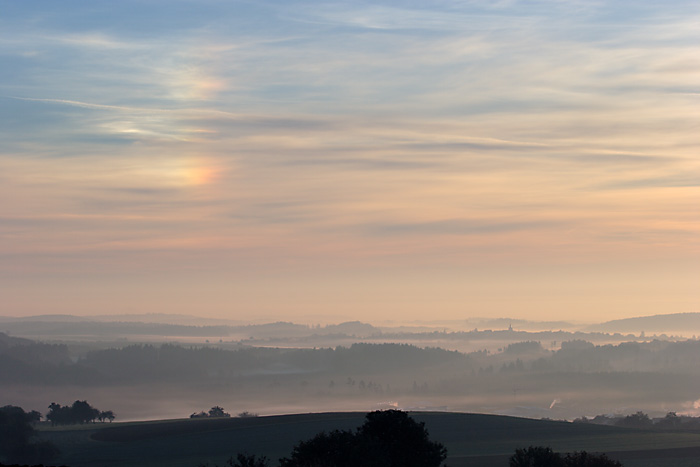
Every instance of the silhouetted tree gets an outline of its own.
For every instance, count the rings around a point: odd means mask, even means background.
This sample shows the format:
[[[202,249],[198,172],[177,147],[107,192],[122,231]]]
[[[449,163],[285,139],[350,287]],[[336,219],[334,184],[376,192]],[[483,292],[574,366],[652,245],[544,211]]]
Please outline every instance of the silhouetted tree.
[[[567,454],[564,460],[566,467],[623,467],[621,463],[618,461],[610,459],[604,454],[591,454],[584,451],[579,452],[575,452],[572,454]]]
[[[232,416],[221,407],[219,406],[214,406],[207,412],[202,411],[193,413],[190,416],[190,418],[224,418]]]
[[[35,410],[26,413],[29,422],[31,423],[35,423],[40,421],[42,417],[41,413]]]
[[[51,422],[52,426],[59,425],[68,424],[72,423],[70,411],[70,407],[66,406],[62,406],[54,402],[49,405],[49,411],[46,416],[46,419]]]
[[[357,435],[351,431],[345,430],[335,430],[328,433],[323,432],[316,435],[310,440],[300,442],[294,447],[290,458],[280,459],[280,467],[354,467],[360,465],[376,465],[362,462],[366,454],[359,445]]]
[[[101,411],[98,417],[98,421],[104,422],[105,420],[109,420],[110,424],[116,417],[112,410],[107,410],[109,411]]]
[[[564,461],[560,454],[556,453],[549,447],[536,446],[532,446],[522,449],[516,449],[514,454],[510,457],[509,464],[510,467],[566,467]]]
[[[0,453],[5,455],[11,457],[23,449],[28,443],[30,437],[34,434],[34,430],[31,425],[28,416],[21,407],[9,406],[0,407]]]
[[[26,413],[21,407],[11,406],[5,406],[0,409],[0,456],[12,462],[38,462],[50,459],[58,454],[58,449],[51,443],[45,441],[32,443],[31,439],[35,432],[31,425],[36,419],[36,412],[32,412]]]
[[[653,423],[649,416],[641,411],[639,411],[634,414],[629,415],[617,421],[616,425],[620,426],[638,428],[648,428],[652,427]]]
[[[368,467],[439,467],[447,456],[446,448],[440,443],[430,441],[423,422],[418,423],[404,412],[395,410],[368,412],[364,424],[354,432],[336,430],[329,433],[320,433],[310,440],[301,442],[294,448],[290,458],[280,459],[280,466],[285,467],[353,467],[361,465]]]
[[[403,467],[421,467],[440,466],[447,456],[447,449],[440,443],[430,441],[423,422],[418,423],[404,412],[395,410],[368,412],[365,422],[358,432],[361,442],[366,448],[371,459],[377,459],[377,465]]]
[[[680,427],[682,421],[681,417],[678,416],[676,412],[668,412],[665,417],[657,422],[656,426],[663,429],[672,429]]]
[[[102,412],[98,409],[93,407],[86,401],[81,401],[77,400],[70,406],[62,406],[56,403],[51,403],[46,418],[53,425],[79,424],[93,422],[101,416]],[[110,422],[115,418],[112,411],[108,411],[104,414],[111,414]]]
[[[269,467],[269,461],[266,456],[257,457],[254,455],[243,454],[239,453],[234,460],[233,456],[227,460],[226,465],[233,467]],[[211,466],[207,463],[205,464],[201,463],[198,467],[218,467],[218,465]]]
[[[92,406],[86,401],[82,401],[76,400],[71,407],[71,413],[74,423],[78,423],[82,424],[86,423],[93,422],[99,417],[100,411]]]
[[[254,455],[250,455],[238,453],[237,455],[235,461],[233,457],[228,459],[227,464],[231,467],[268,467],[269,463],[268,459],[265,456],[257,457]]]
[[[619,461],[609,459],[605,454],[590,454],[585,451],[570,453],[565,456],[555,452],[549,447],[536,446],[536,447],[531,446],[525,449],[516,449],[515,453],[510,457],[509,463],[510,467],[623,467]]]
[[[225,412],[223,408],[219,406],[215,406],[210,409],[208,413],[208,417],[217,418],[231,417],[230,416],[230,414]]]

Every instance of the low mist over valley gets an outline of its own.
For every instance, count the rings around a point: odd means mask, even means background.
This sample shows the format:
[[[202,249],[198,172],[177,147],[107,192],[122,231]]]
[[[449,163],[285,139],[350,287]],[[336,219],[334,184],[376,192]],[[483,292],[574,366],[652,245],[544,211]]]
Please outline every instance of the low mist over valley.
[[[534,418],[571,419],[600,414],[628,414],[642,411],[658,417],[670,412],[695,415],[699,405],[700,370],[695,363],[700,350],[700,342],[692,336],[699,314],[685,314],[631,319],[629,328],[613,322],[619,332],[611,333],[589,329],[608,329],[610,322],[594,326],[500,320],[467,320],[460,322],[394,327],[357,322],[323,325],[311,325],[283,322],[245,325],[219,322],[195,326],[187,316],[160,315],[99,317],[45,316],[1,319],[0,328],[0,383],[5,402],[44,412],[50,402],[66,403],[80,398],[114,410],[120,420],[142,420],[184,417],[217,404],[234,413],[247,412],[265,415],[291,413],[401,408],[407,410],[470,412],[516,415]],[[685,336],[659,332],[674,327],[678,321],[686,324]],[[646,330],[636,334],[628,332],[641,324]],[[478,322],[481,327],[465,330]]]

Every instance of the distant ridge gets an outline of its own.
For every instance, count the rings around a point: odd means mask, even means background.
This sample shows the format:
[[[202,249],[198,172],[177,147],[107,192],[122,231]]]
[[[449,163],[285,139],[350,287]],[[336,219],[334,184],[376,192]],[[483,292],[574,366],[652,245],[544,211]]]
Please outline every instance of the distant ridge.
[[[88,322],[110,322],[133,323],[173,324],[184,325],[239,325],[243,322],[234,320],[211,318],[205,318],[188,315],[160,313],[143,313],[139,314],[120,314],[80,316],[64,314],[56,314],[36,315],[24,317],[6,317],[0,316],[0,322],[43,322],[60,323],[73,322],[77,323]]]
[[[49,314],[45,315],[38,315],[23,317],[16,317],[0,316],[0,322],[68,322],[66,323],[75,322],[89,322],[96,321],[91,317],[77,316],[65,314]]]
[[[95,316],[51,315],[38,315],[26,317],[0,317],[0,330],[15,334],[36,337],[40,336],[69,337],[86,336],[116,338],[121,336],[212,337],[234,337],[238,339],[302,338],[316,335],[364,337],[380,333],[380,329],[369,324],[356,321],[320,326],[314,326],[281,321],[258,324],[240,324],[236,321],[221,319],[201,318],[185,315],[153,313],[155,314],[128,314]]]
[[[0,348],[7,347],[7,346],[26,345],[33,343],[33,341],[29,339],[22,338],[9,336],[6,333],[0,332]]]
[[[368,336],[380,332],[380,329],[369,324],[358,321],[353,321],[351,322],[346,322],[338,324],[331,324],[317,330],[318,333],[325,334],[329,334],[333,333],[362,336]]]
[[[119,314],[92,316],[88,317],[92,320],[107,322],[136,322],[166,324],[195,325],[239,325],[243,322],[234,320],[215,318],[198,317],[190,315],[162,313],[144,313],[140,314]]]
[[[443,321],[444,326],[438,326],[439,320],[429,326],[427,321],[422,325],[378,326],[358,321],[350,321],[337,324],[311,325],[280,321],[263,323],[255,323],[218,318],[209,318],[178,314],[159,313],[121,314],[79,316],[64,314],[50,314],[21,317],[0,316],[0,321],[4,326],[4,330],[10,330],[19,334],[60,334],[72,329],[80,334],[91,333],[101,334],[126,333],[163,335],[222,336],[242,334],[259,338],[341,334],[358,337],[365,337],[385,333],[420,333],[450,331],[450,332],[479,330],[537,332],[564,330],[570,332],[585,332],[634,334],[645,333],[668,333],[687,336],[700,333],[700,312],[689,312],[636,317],[613,320],[597,324],[587,325],[563,321],[540,321],[505,318],[471,318],[464,320]],[[137,330],[141,324],[142,331]]]
[[[582,326],[566,321],[537,321],[520,319],[502,318],[473,318],[466,320],[468,324],[481,329],[491,329],[495,330],[502,329],[507,329],[511,326],[516,330],[534,331],[549,330],[576,330]]]
[[[700,332],[700,313],[696,312],[690,312],[688,313],[679,313],[655,315],[614,320],[586,327],[586,331],[615,333],[613,332],[618,332],[622,333],[629,332],[641,333],[677,332],[687,333]]]

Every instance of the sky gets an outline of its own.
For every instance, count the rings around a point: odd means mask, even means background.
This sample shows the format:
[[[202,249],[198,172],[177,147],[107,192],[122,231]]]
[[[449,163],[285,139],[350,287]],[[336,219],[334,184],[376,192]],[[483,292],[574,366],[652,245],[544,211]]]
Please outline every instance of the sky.
[[[696,1],[333,1],[0,1],[0,315],[174,313],[249,321],[342,322],[405,322],[493,317],[591,322],[642,315],[700,311],[700,4]]]

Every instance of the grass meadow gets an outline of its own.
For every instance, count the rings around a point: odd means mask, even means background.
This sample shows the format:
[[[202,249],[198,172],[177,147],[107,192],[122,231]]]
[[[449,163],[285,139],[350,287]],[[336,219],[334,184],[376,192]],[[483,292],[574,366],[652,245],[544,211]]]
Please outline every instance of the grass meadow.
[[[363,423],[365,413],[347,412],[270,416],[246,418],[186,419],[40,428],[40,438],[55,442],[63,452],[57,462],[73,467],[112,467],[127,465],[137,467],[196,467],[203,464],[224,466],[226,459],[239,452],[264,455],[274,463],[281,457],[287,456],[295,444],[319,432],[337,429],[353,429]],[[658,432],[594,425],[490,415],[434,412],[411,413],[416,420],[424,422],[432,440],[441,441],[448,449],[448,465],[452,467],[471,466],[507,466],[507,459],[516,448],[537,445],[549,446],[560,452],[580,451],[605,452],[623,462],[626,467],[669,466],[682,467],[700,464],[700,432]]]

